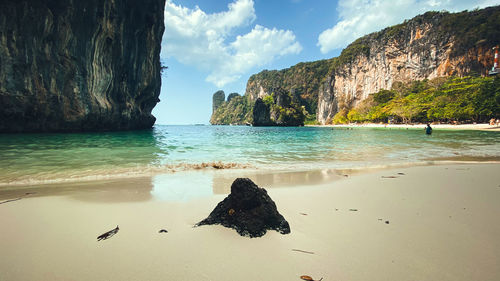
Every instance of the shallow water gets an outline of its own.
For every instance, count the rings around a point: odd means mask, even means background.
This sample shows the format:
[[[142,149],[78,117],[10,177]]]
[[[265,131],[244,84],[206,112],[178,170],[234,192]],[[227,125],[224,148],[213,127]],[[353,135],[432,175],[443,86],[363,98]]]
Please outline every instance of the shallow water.
[[[167,126],[157,125],[151,130],[123,132],[64,134],[0,134],[0,185],[13,185],[32,184],[154,175],[173,171],[211,168],[216,161],[217,168],[249,168],[261,170],[287,170],[344,169],[414,164],[432,160],[459,160],[474,161],[491,160],[496,161],[500,159],[500,134],[496,132],[474,131],[434,130],[433,135],[427,137],[421,129],[399,129],[377,128],[336,129],[319,127],[281,128],[275,127],[216,126]]]

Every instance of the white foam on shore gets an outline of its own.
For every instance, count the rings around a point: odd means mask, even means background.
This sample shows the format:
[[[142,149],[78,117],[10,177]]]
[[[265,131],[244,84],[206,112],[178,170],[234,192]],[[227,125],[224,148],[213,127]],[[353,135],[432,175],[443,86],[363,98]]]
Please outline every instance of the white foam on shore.
[[[500,163],[498,160],[464,160],[457,157],[457,159],[449,158],[424,160],[411,162],[398,162],[382,164],[380,163],[340,163],[315,163],[312,165],[306,165],[303,163],[295,163],[292,165],[277,165],[256,167],[249,164],[216,162],[188,163],[171,164],[159,166],[136,167],[132,168],[117,168],[102,170],[73,171],[73,174],[63,173],[53,173],[46,175],[39,175],[35,176],[29,175],[11,179],[3,179],[0,183],[0,187],[15,187],[67,183],[83,182],[137,178],[154,176],[164,174],[172,174],[178,172],[185,172],[208,171],[221,172],[229,170],[243,174],[253,171],[261,173],[302,172],[319,171],[325,171],[336,172],[337,174],[356,173],[362,173],[389,169],[422,166],[460,164],[489,163]]]
[[[152,166],[128,168],[117,168],[101,170],[72,171],[72,174],[53,173],[46,175],[41,175],[35,176],[29,175],[11,179],[5,179],[0,182],[0,186],[24,186],[48,184],[79,182],[134,178],[144,177],[178,172],[183,171],[198,171],[202,170],[247,169],[252,168],[250,164],[246,164],[227,162],[203,162],[201,163],[187,163],[171,164],[159,166]]]

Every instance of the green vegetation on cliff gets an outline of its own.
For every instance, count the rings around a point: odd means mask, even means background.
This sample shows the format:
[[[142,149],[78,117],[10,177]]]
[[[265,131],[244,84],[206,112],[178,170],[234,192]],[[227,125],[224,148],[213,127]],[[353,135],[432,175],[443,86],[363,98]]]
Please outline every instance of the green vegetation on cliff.
[[[235,93],[229,95],[227,101],[221,101],[213,113],[209,123],[215,125],[225,125],[229,124],[246,125],[251,124],[257,126],[303,126],[307,113],[304,106],[300,105],[299,100],[299,95],[293,95],[287,91],[281,88],[277,88],[272,91],[271,95],[265,96],[264,99],[258,99],[254,102],[250,101],[248,96],[241,96]],[[220,96],[221,91],[217,91],[214,96]],[[214,102],[221,100],[214,98]]]
[[[327,60],[322,60],[311,62],[303,62],[289,68],[277,71],[278,70],[265,70],[250,77],[247,84],[247,96],[249,91],[257,92],[259,91],[258,87],[262,87],[267,93],[271,93],[275,88],[279,87],[288,90],[292,95],[296,95],[301,106],[304,106],[309,114],[316,114],[316,112],[318,101],[318,93],[322,80],[324,79],[332,65],[332,59]]]
[[[345,48],[338,57],[332,59],[301,63],[286,69],[269,71],[265,70],[250,77],[247,86],[247,95],[253,96],[260,91],[260,86],[269,94],[272,88],[281,87],[290,91],[299,93],[301,105],[305,107],[310,117],[316,114],[320,88],[325,81],[326,77],[331,76],[339,69],[353,62],[361,56],[370,57],[374,41],[377,46],[384,46],[393,41],[403,42],[411,37],[411,32],[418,26],[430,25],[435,32],[436,40],[444,41],[454,37],[454,44],[451,52],[452,57],[465,55],[471,48],[481,46],[488,49],[500,43],[500,6],[485,9],[455,13],[443,12],[427,12],[403,23],[386,28],[359,38]],[[476,65],[471,65],[472,72],[484,67],[475,62]],[[340,110],[349,110],[349,108],[340,108]]]
[[[281,126],[303,126],[307,112],[304,106],[300,105],[299,101],[301,97],[297,94],[294,95],[282,88],[278,88],[273,90],[272,94],[265,97],[263,100],[269,109],[270,117],[271,124]],[[255,118],[255,109],[254,111],[254,120]],[[253,123],[255,126],[255,119]]]
[[[432,80],[414,81],[407,84],[395,83],[392,90],[382,90],[373,94],[349,111],[342,110],[336,114],[332,122],[337,123],[360,122],[385,122],[392,117],[397,122],[430,122],[439,121],[443,122],[460,121],[486,122],[491,118],[500,117],[500,77],[461,77],[437,78]]]
[[[393,40],[401,41],[405,38],[410,38],[412,29],[410,25],[417,26],[427,24],[431,24],[433,29],[436,29],[437,38],[443,41],[447,38],[454,37],[454,43],[451,55],[453,57],[464,55],[467,51],[476,46],[484,45],[487,49],[500,44],[500,6],[485,9],[455,13],[430,11],[399,24],[388,27],[378,32],[375,32],[359,38],[345,48],[338,57],[331,59],[330,75],[336,69],[352,62],[360,56],[370,56],[370,44],[373,42],[380,42],[382,46]]]
[[[410,38],[415,38],[417,33],[426,32],[426,39],[419,40],[412,52],[424,55],[429,51],[429,44],[439,45],[435,42],[448,42],[451,49],[450,58],[458,58],[459,64],[454,66],[465,71],[459,72],[450,70],[446,75],[477,75],[486,71],[486,55],[492,47],[500,44],[500,6],[485,9],[455,13],[443,12],[427,12],[412,19],[359,38],[345,48],[337,58],[300,63],[284,70],[265,70],[249,78],[245,95],[246,99],[239,99],[242,103],[237,114],[233,112],[238,107],[236,103],[221,108],[211,119],[217,124],[242,123],[251,122],[252,117],[249,110],[257,98],[262,96],[263,92],[270,96],[274,89],[281,88],[289,92],[293,97],[297,97],[296,103],[305,109],[305,124],[315,124],[319,94],[332,85],[327,85],[327,80],[332,84],[336,83],[335,77],[341,76],[348,80],[352,63],[359,63],[359,58],[373,56],[386,50],[386,46],[403,45],[410,44]],[[331,96],[336,95],[327,102],[337,102],[332,115],[339,111],[332,121],[338,123],[353,121],[381,121],[392,115],[404,122],[416,120],[483,120],[487,115],[487,104],[481,103],[485,107],[482,112],[477,103],[472,111],[470,103],[458,101],[463,95],[473,100],[480,91],[472,86],[462,89],[460,95],[453,91],[438,90],[434,85],[435,81],[414,82],[410,81],[394,82],[392,91],[382,91],[371,96],[365,101],[349,100],[330,89]],[[425,103],[428,107],[413,108],[416,93],[428,92],[432,88],[436,89],[432,97],[435,103]],[[480,82],[482,78],[466,77],[439,80],[453,88],[452,80],[457,79],[466,84],[470,83],[484,87],[493,80],[486,78]],[[401,87],[413,88],[401,95]],[[351,110],[354,103],[359,104],[355,109]],[[405,51],[398,48],[395,53]],[[370,115],[366,114],[375,107]],[[468,105],[468,109],[460,108]],[[446,106],[446,114],[442,112]],[[374,96],[379,97],[375,101]],[[385,107],[390,104],[391,108]],[[450,109],[455,106],[455,110]]]
[[[214,125],[222,125],[237,124],[241,125],[246,124],[250,124],[252,120],[252,113],[253,103],[249,101],[248,97],[244,96],[234,95],[231,94],[228,98],[229,102],[227,101],[222,101],[213,113],[209,122]]]

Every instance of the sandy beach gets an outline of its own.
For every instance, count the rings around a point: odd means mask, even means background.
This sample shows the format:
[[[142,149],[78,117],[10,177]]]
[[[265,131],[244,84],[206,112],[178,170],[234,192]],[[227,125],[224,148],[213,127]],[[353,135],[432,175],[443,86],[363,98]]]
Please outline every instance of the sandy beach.
[[[218,226],[192,228],[194,224],[206,217],[219,201],[225,197],[234,174],[210,174],[197,172],[187,175],[179,173],[176,179],[144,178],[105,182],[93,182],[20,188],[0,192],[0,202],[19,198],[23,199],[0,204],[1,240],[0,281],[17,280],[299,280],[300,275],[309,275],[316,279],[333,280],[498,280],[500,276],[500,218],[500,185],[499,163],[409,167],[346,175],[332,174],[322,177],[318,170],[316,176],[304,174],[296,176],[296,185],[293,174],[259,176],[249,175],[258,184],[266,188],[291,227],[291,234],[284,236],[272,230],[260,238],[252,239],[240,236],[233,230]],[[117,226],[121,229],[112,239],[96,242],[97,236]],[[169,233],[159,233],[159,229],[167,229]]]
[[[405,129],[424,129],[426,126],[426,124],[389,124],[363,123],[361,124],[349,124],[327,125],[306,125],[309,126],[327,127],[338,128],[382,128]],[[440,130],[442,129],[449,130],[475,130],[496,131],[500,131],[500,126],[496,125],[491,125],[484,123],[482,124],[460,124],[456,125],[450,124],[431,124],[431,128]]]

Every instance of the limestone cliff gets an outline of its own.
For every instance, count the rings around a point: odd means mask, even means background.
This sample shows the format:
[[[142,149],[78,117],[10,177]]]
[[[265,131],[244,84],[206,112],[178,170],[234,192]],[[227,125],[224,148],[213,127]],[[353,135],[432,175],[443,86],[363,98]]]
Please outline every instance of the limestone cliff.
[[[500,6],[478,10],[458,13],[436,12],[428,12],[403,23],[360,38],[344,49],[339,57],[328,60],[309,63],[302,63],[282,71],[264,71],[251,77],[247,84],[246,95],[253,100],[269,95],[272,88],[281,87],[290,90],[298,90],[309,113],[315,112],[317,120],[323,124],[329,123],[335,114],[340,110],[354,106],[371,94],[383,89],[390,89],[395,81],[406,82],[453,75],[462,76],[468,74],[486,75],[487,71],[491,67],[493,59],[492,47],[500,43]]]
[[[248,80],[245,95],[248,95],[251,101],[255,101],[258,98],[263,98],[273,92],[273,90],[279,87],[287,90],[293,95],[298,96],[300,104],[305,107],[308,113],[315,114],[317,109],[318,93],[321,82],[328,73],[332,60],[321,60],[319,61],[300,63],[292,67],[281,70],[265,70],[257,74],[251,76]]]
[[[163,19],[164,0],[146,0],[142,1],[124,0],[46,0],[40,1],[18,0],[5,0],[0,3],[0,132],[35,132],[138,129],[151,127],[156,120],[150,113],[158,101],[161,83],[159,55],[164,28]]]
[[[224,91],[220,90],[213,94],[212,101],[213,106],[212,107],[212,113],[216,112],[217,109],[224,103],[225,99],[225,95]]]

